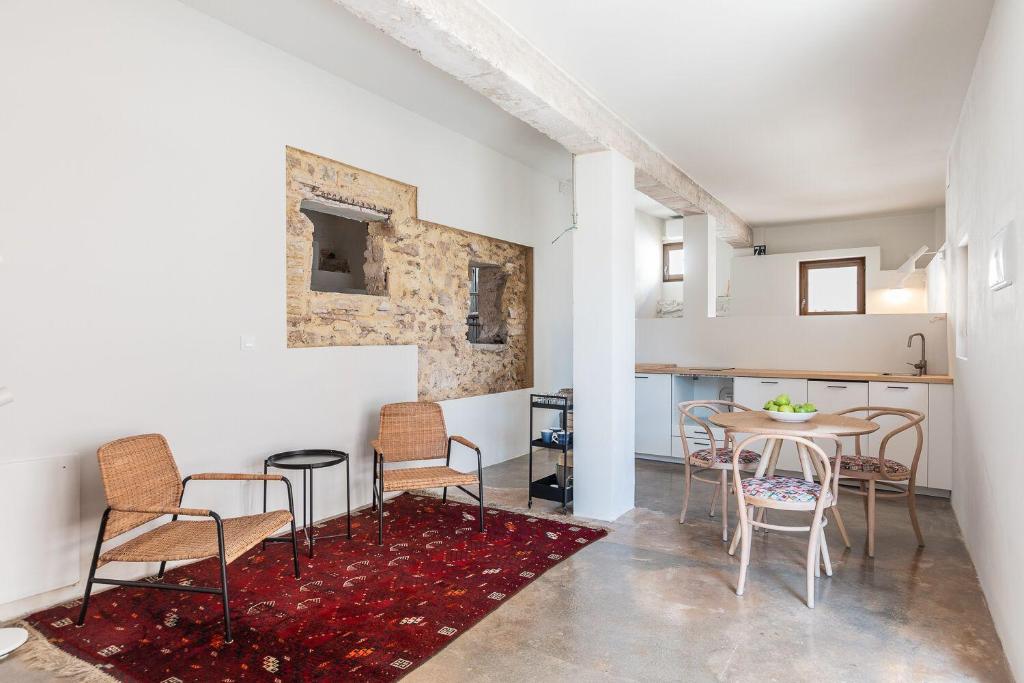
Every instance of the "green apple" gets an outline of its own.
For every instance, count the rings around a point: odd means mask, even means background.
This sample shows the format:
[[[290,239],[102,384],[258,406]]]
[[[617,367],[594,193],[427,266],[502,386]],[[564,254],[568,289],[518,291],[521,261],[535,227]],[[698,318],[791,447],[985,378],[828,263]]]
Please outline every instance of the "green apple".
[[[794,411],[794,412],[798,413],[802,413],[806,412],[803,406],[804,405],[795,405],[794,407],[793,405]]]
[[[787,404],[783,405],[780,405],[778,409],[779,412],[792,413],[796,412],[794,406]]]
[[[766,410],[775,410],[777,406],[774,402],[775,401],[769,401],[764,404],[763,409]]]
[[[780,406],[790,405],[791,401],[788,394],[780,394],[772,401]]]
[[[812,403],[808,402],[803,404],[804,412],[812,413],[817,411],[816,406]]]

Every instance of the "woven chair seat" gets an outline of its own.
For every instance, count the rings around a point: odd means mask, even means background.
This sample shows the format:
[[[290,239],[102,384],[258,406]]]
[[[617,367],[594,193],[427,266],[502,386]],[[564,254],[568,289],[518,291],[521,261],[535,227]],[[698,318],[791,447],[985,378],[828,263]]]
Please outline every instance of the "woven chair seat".
[[[476,473],[464,473],[445,466],[423,467],[385,470],[383,482],[385,492],[396,491],[404,491],[416,489],[475,484],[479,481]]]
[[[875,475],[879,478],[887,473],[891,479],[901,480],[909,478],[911,474],[911,469],[902,463],[889,459],[885,459],[885,472],[881,472],[878,457],[845,456],[841,457],[841,475],[852,473],[871,475]]]
[[[719,448],[712,454],[711,449],[703,449],[690,453],[691,464],[712,469],[731,469],[733,457],[733,451],[729,449]],[[759,463],[762,455],[755,451],[745,449],[740,452],[739,461],[740,466],[748,466]]]
[[[168,522],[103,553],[100,557],[100,564],[116,561],[121,562],[155,562],[200,559],[219,555],[215,521],[211,520],[184,520]],[[282,527],[290,523],[292,518],[288,511],[279,510],[260,514],[223,519],[226,562],[230,563]]]

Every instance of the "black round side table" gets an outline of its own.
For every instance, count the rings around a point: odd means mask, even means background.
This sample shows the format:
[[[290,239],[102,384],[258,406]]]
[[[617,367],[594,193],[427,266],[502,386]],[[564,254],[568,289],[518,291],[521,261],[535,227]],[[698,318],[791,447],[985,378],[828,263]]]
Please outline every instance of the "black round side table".
[[[315,540],[342,537],[338,534],[315,537],[313,533],[314,522],[313,509],[313,472],[317,469],[330,467],[344,463],[346,471],[346,490],[347,538],[351,539],[351,520],[349,466],[349,455],[341,451],[325,449],[306,449],[277,453],[266,458],[264,465],[264,474],[270,467],[288,470],[301,470],[303,478],[303,530],[309,550],[309,557],[313,557]],[[266,500],[267,484],[264,480],[264,513],[266,510]],[[307,475],[309,482],[307,490]]]

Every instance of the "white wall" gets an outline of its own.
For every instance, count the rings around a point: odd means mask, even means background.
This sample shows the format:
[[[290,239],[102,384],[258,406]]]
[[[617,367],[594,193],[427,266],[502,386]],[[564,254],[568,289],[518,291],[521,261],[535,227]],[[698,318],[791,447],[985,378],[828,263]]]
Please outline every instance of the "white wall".
[[[872,315],[834,316],[732,315],[725,317],[707,317],[706,311],[689,305],[686,317],[674,319],[637,319],[636,324],[636,359],[638,363],[674,363],[678,365],[849,371],[909,371],[906,362],[917,360],[916,351],[906,349],[906,339],[914,332],[923,332],[927,339],[929,371],[934,374],[944,373],[948,369],[945,315]],[[702,215],[686,219],[687,301],[704,300],[708,287],[707,258],[707,234],[710,228]],[[734,280],[739,268],[734,265]]]
[[[797,316],[799,312],[799,265],[801,261],[865,257],[866,313],[872,314],[919,313],[928,312],[923,273],[913,274],[904,287],[898,289],[903,276],[894,270],[880,270],[880,249],[876,246],[773,254],[762,256],[734,256],[732,263],[732,287],[730,316],[765,315]]]
[[[103,504],[95,461],[96,446],[118,436],[158,430],[168,436],[183,473],[216,470],[259,471],[263,457],[280,449],[320,446],[352,452],[354,505],[370,499],[369,441],[381,403],[416,398],[415,347],[285,348],[284,146],[293,145],[418,186],[421,218],[535,246],[535,370],[537,387],[556,388],[571,383],[570,239],[548,245],[569,217],[568,199],[552,179],[171,0],[44,3],[9,0],[0,9],[0,62],[18,67],[1,69],[0,182],[6,199],[0,206],[0,384],[10,386],[17,400],[0,410],[0,460],[9,461],[69,454],[81,457],[83,477],[82,535],[84,567]],[[527,434],[527,391],[447,402],[448,428],[480,443],[489,463],[523,453]],[[229,515],[257,509],[259,486],[198,484],[185,501]],[[340,472],[318,478],[318,516],[340,512]],[[80,593],[76,587],[1,606],[1,619]],[[239,351],[241,334],[256,336],[255,351]]]
[[[932,249],[941,246],[941,235],[936,234],[936,210],[930,209],[916,212],[766,226],[754,227],[754,244],[767,244],[769,254],[778,254],[822,250],[877,246],[881,249],[880,268],[884,270],[895,270],[921,245],[927,245]],[[923,267],[925,258],[918,263]]]
[[[1024,594],[1019,576],[1024,562],[1024,546],[1019,531],[1020,482],[1024,474],[1021,446],[1024,441],[1021,392],[1024,381],[1024,288],[1019,267],[1014,286],[992,293],[987,286],[987,259],[992,234],[1010,220],[1015,220],[1017,254],[1024,253],[1024,55],[1024,4],[1018,0],[998,0],[994,7],[949,156],[946,222],[950,256],[949,273],[956,273],[962,254],[955,247],[968,239],[965,317],[951,306],[957,325],[964,323],[968,339],[966,359],[955,359],[955,414],[954,509],[972,557],[1009,662],[1018,679],[1024,677]],[[962,291],[957,277],[948,278],[951,303]]]
[[[653,318],[656,314],[658,301],[661,297],[662,285],[662,269],[664,220],[638,210],[635,214],[636,229],[635,242],[635,279],[634,283],[635,301],[635,314],[637,318]]]
[[[907,337],[914,332],[923,332],[927,340],[927,356],[930,374],[943,374],[948,370],[945,315],[916,315],[814,316],[795,317],[769,316],[720,317],[714,318],[688,316],[670,319],[637,319],[636,324],[636,359],[638,363],[670,363],[693,367],[733,367],[814,370],[881,372],[904,372],[913,371],[904,363],[918,360],[919,350],[906,348]]]

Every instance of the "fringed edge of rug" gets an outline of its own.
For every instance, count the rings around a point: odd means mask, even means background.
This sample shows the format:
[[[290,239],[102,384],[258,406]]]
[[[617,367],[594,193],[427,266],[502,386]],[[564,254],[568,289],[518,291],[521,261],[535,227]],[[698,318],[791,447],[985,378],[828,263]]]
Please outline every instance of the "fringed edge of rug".
[[[531,517],[561,522],[565,524],[610,532],[615,527],[594,520],[581,518],[566,514],[552,512],[536,511],[530,508],[506,504],[500,504],[488,502],[486,494],[488,490],[485,486],[484,507],[498,509]],[[450,492],[448,498],[460,503],[476,505],[476,500],[465,495],[460,491]],[[416,495],[437,498],[442,496],[429,490],[410,490],[408,493]],[[513,490],[511,489],[496,489],[500,490]]]
[[[10,655],[12,660],[16,659],[22,662],[27,668],[47,672],[62,678],[72,678],[82,683],[116,683],[116,679],[105,673],[92,664],[75,656],[53,644],[42,634],[24,620],[20,620],[12,623],[29,631],[29,637],[25,644]]]

